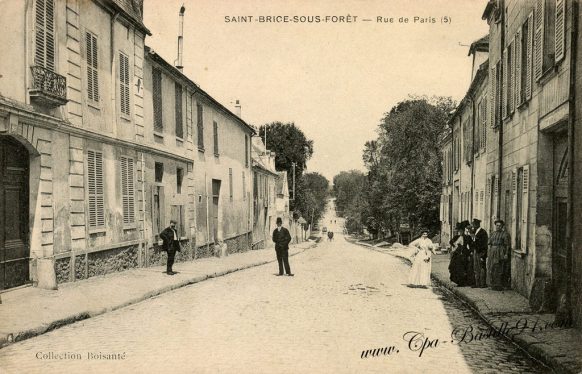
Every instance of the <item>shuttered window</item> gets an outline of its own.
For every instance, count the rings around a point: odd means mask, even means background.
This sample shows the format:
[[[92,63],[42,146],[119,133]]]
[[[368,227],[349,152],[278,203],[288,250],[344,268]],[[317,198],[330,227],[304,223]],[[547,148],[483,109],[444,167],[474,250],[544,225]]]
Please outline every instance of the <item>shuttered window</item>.
[[[490,125],[493,129],[496,125],[496,121],[495,121],[497,114],[497,110],[496,106],[497,100],[497,75],[498,71],[496,66],[493,66],[491,70],[490,83],[490,104],[491,108],[490,113]]]
[[[543,73],[544,33],[545,4],[545,0],[536,0],[535,9],[534,32],[534,62],[533,60],[534,68],[534,77],[536,81],[540,79]]]
[[[55,32],[54,27],[54,0],[36,0],[35,19],[35,65],[43,67],[51,71],[55,71],[55,41],[54,36]]]
[[[89,212],[89,229],[103,228],[105,225],[104,202],[103,169],[103,154],[100,152],[88,150],[87,155],[88,194]]]
[[[203,107],[199,102],[197,105],[197,121],[198,143],[198,148],[202,150],[204,150],[204,135],[203,114]]]
[[[248,167],[249,165],[249,140],[248,135],[245,134],[245,166]]]
[[[182,87],[179,83],[175,83],[175,115],[176,127],[175,131],[176,133],[176,137],[182,138],[184,137],[183,130],[183,112],[182,91]]]
[[[522,200],[521,225],[520,231],[521,237],[521,249],[523,252],[527,252],[528,244],[528,224],[529,202],[529,165],[524,165],[522,173],[522,182],[521,191],[522,195],[521,202]]]
[[[520,89],[521,87],[520,103],[526,102],[531,98],[532,84],[532,60],[533,38],[533,13],[532,11],[522,26],[521,33],[521,76]]]
[[[130,102],[129,77],[129,61],[128,57],[124,54],[120,52],[119,59],[119,77],[120,99],[120,107],[121,113],[130,116],[130,107],[129,100]]]
[[[565,0],[556,0],[555,25],[555,61],[556,63],[560,61],[564,58],[565,54]]]
[[[163,126],[162,103],[162,74],[160,70],[155,67],[152,71],[152,90],[153,100],[154,122],[154,131],[161,133],[163,132]]]
[[[523,44],[522,37],[522,31],[520,28],[515,35],[514,48],[514,60],[513,58],[515,68],[514,69],[514,91],[513,110],[522,103],[522,48]]]
[[[484,97],[482,101],[481,109],[481,113],[480,117],[481,121],[480,126],[479,124],[481,130],[480,145],[481,149],[486,149],[487,143],[487,122],[488,124],[487,117],[488,101],[487,97]]]
[[[98,67],[98,50],[97,37],[90,32],[86,32],[86,48],[87,70],[87,80],[88,84],[87,88],[88,94],[88,99],[95,102],[99,101],[99,90]]]
[[[122,195],[123,221],[124,224],[131,224],[135,222],[135,199],[134,176],[134,160],[127,157],[121,157],[121,173]]]
[[[218,125],[216,121],[214,121],[213,124],[213,135],[214,153],[215,155],[219,155],[219,146],[218,129]]]

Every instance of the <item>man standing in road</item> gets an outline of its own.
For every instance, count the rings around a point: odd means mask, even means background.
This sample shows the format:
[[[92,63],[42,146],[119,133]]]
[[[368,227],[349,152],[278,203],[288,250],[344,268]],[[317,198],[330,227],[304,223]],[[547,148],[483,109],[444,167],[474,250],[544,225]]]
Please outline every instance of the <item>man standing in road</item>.
[[[275,249],[276,251],[279,269],[278,277],[284,275],[283,271],[283,267],[288,276],[295,276],[291,272],[289,263],[288,258],[288,254],[289,244],[291,241],[291,237],[289,232],[286,228],[282,227],[282,219],[278,216],[276,220],[277,228],[273,232],[272,239],[275,244]]]
[[[167,252],[167,269],[166,273],[169,275],[175,275],[177,272],[173,272],[172,268],[174,261],[176,252],[180,252],[180,245],[178,235],[176,229],[176,221],[171,219],[169,227],[165,229],[160,233],[160,237],[163,241],[162,250]]]
[[[481,220],[474,218],[472,226],[475,231],[472,247],[473,251],[473,261],[475,280],[475,284],[471,287],[476,287],[480,288],[487,287],[486,282],[486,265],[488,242],[488,235],[486,231],[480,227]]]

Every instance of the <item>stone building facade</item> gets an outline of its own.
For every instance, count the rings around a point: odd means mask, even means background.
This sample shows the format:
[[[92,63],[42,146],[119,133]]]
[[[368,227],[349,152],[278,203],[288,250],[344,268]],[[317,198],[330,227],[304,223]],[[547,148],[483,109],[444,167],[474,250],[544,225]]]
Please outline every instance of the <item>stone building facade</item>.
[[[154,265],[165,261],[159,247],[159,232],[168,226],[170,219],[176,219],[183,248],[178,260],[187,260],[212,254],[214,241],[225,240],[231,252],[249,249],[252,226],[252,182],[250,140],[255,130],[144,45],[145,37],[151,33],[143,23],[142,1],[112,0],[33,0],[28,2],[12,1],[0,3],[0,22],[4,31],[0,36],[0,45],[9,46],[0,63],[0,290],[33,283],[46,288],[55,288],[57,284],[136,267]]]
[[[457,109],[458,125],[454,124],[452,131],[452,153],[463,152],[465,160],[472,159],[474,179],[467,179],[461,167],[459,185],[460,196],[456,195],[453,176],[452,209],[460,217],[481,218],[490,232],[494,220],[503,219],[512,238],[511,265],[511,287],[528,298],[533,309],[540,311],[556,311],[559,318],[574,318],[580,322],[580,300],[573,291],[573,279],[580,279],[579,267],[573,266],[579,255],[573,252],[575,195],[571,182],[576,153],[580,146],[576,144],[572,129],[575,118],[573,73],[581,60],[572,54],[578,5],[575,1],[557,0],[524,1],[520,0],[491,0],[487,4],[482,18],[489,23],[487,78],[484,88],[475,94],[481,96],[482,108],[486,113],[477,122],[488,122],[485,131],[475,132],[486,136],[484,145],[477,151],[477,139],[473,136],[473,147],[457,146],[455,140],[459,137],[471,139],[463,134],[463,115]],[[464,213],[467,200],[462,194],[469,182],[472,207],[468,216]],[[480,115],[480,110],[473,110],[473,116]],[[450,186],[445,174],[444,186]],[[472,152],[474,156],[468,157],[467,152]],[[479,75],[478,71],[471,87]]]
[[[276,226],[276,206],[275,202],[276,196],[276,182],[278,175],[275,169],[275,153],[267,150],[261,138],[257,136],[252,138],[252,159],[253,181],[253,228],[252,245],[253,249],[275,247],[271,239],[271,234]]]

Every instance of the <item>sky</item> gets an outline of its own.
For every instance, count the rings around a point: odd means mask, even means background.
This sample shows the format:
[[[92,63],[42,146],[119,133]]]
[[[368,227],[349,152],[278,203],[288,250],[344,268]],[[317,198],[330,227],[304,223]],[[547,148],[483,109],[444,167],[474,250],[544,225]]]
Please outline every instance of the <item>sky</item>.
[[[330,181],[341,171],[354,169],[365,170],[362,160],[364,142],[377,138],[376,130],[385,113],[410,95],[449,96],[458,101],[464,96],[470,82],[472,59],[468,56],[469,44],[488,33],[487,23],[481,19],[487,1],[463,0],[166,0],[145,0],[143,21],[153,35],[146,38],[146,44],[172,64],[177,57],[178,15],[181,4],[185,5],[184,30],[184,73],[225,106],[234,111],[234,100],[240,100],[242,111],[241,117],[248,123],[258,126],[275,121],[294,122],[314,144],[314,153],[307,165],[307,172],[320,172]]]

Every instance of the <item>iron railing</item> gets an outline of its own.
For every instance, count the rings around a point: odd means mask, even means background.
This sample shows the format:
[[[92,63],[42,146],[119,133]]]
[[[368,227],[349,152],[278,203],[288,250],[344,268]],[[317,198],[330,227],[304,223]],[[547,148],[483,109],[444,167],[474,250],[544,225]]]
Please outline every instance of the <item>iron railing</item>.
[[[56,105],[62,105],[67,102],[66,95],[66,78],[41,66],[31,66],[32,76],[32,83],[31,96],[47,101],[51,102]]]

